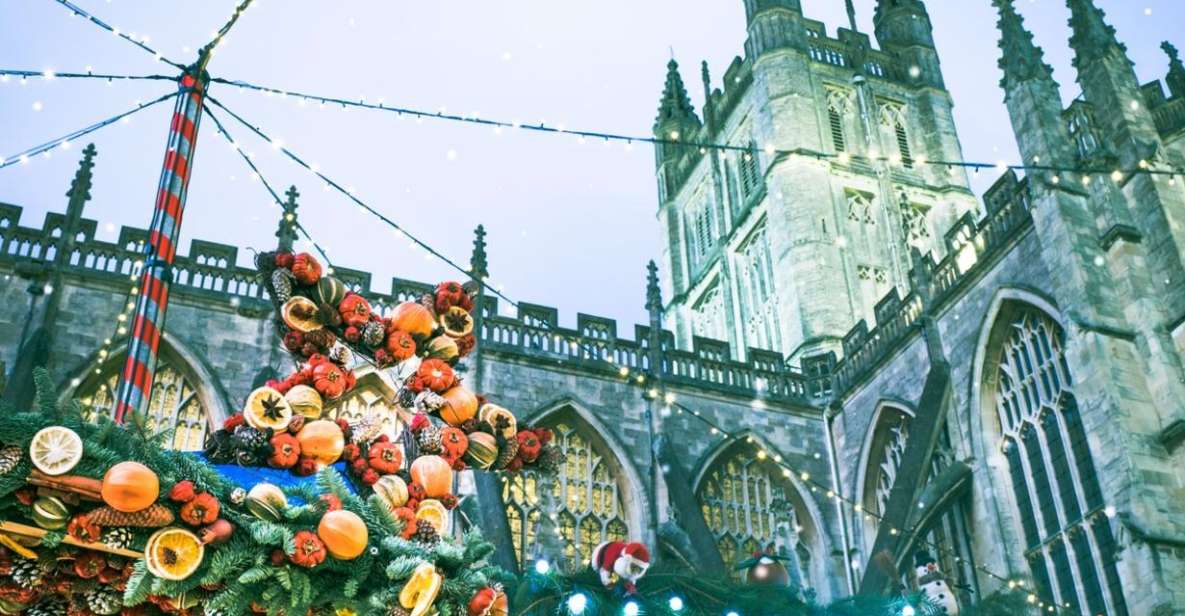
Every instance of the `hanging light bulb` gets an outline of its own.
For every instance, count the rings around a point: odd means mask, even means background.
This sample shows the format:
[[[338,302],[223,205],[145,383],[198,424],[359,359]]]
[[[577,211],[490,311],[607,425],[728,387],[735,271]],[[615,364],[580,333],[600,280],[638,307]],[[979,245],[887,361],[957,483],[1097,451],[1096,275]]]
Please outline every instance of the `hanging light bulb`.
[[[587,606],[587,596],[582,593],[576,593],[568,597],[567,604],[567,608],[570,613],[578,616],[584,613]]]

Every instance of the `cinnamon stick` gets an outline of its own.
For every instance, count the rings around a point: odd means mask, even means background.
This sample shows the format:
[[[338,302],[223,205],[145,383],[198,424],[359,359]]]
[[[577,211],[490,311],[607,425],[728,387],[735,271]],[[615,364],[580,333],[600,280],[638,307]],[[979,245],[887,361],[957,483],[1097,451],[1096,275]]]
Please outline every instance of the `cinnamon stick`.
[[[51,476],[35,469],[30,472],[27,482],[31,485],[60,491],[75,494],[84,499],[95,501],[101,500],[102,481],[86,477],[69,475],[57,476]]]

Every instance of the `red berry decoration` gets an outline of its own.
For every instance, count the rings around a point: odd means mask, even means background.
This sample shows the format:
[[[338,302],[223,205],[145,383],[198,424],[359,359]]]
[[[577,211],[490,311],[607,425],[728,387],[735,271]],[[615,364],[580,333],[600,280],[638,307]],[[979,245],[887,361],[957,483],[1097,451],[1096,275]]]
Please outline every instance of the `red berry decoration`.
[[[82,551],[74,562],[73,571],[79,578],[86,579],[91,579],[97,577],[106,566],[105,558],[96,552],[86,551]]]
[[[294,473],[300,476],[310,476],[314,474],[318,471],[318,464],[315,458],[308,457],[302,457],[299,462],[293,470]]]
[[[78,514],[72,518],[67,527],[67,534],[72,537],[80,541],[91,543],[99,541],[102,533],[101,528],[97,525],[92,523],[86,515],[82,514]]]
[[[430,421],[426,415],[422,413],[418,413],[413,418],[410,425],[410,429],[414,434],[419,432],[430,425]]]
[[[371,312],[371,308],[367,300],[360,295],[354,293],[350,293],[339,303],[338,310],[344,323],[349,326],[357,328],[363,327],[370,320]]]
[[[293,262],[290,268],[298,282],[303,285],[308,286],[316,284],[322,274],[322,268],[318,261],[311,255],[307,253],[299,253],[293,257]]]
[[[336,511],[342,509],[342,504],[340,498],[330,492],[325,494],[321,495],[320,499],[326,506],[327,511]]]
[[[295,550],[289,558],[296,565],[308,568],[314,567],[325,560],[327,552],[324,544],[315,533],[308,531],[299,531],[294,538]]]
[[[476,339],[475,334],[471,333],[464,336],[454,339],[458,349],[458,353],[460,357],[465,357],[471,353],[476,346]]]
[[[294,255],[289,252],[278,252],[274,258],[274,264],[278,267],[288,269],[292,269],[294,262]]]
[[[377,472],[383,474],[392,474],[398,471],[402,467],[403,461],[403,454],[400,447],[392,443],[387,442],[385,443],[375,443],[370,446],[368,453],[368,460],[369,466]]]
[[[450,493],[445,495],[439,499],[442,505],[447,509],[451,510],[455,508],[459,503],[459,499],[454,495]]]
[[[299,442],[295,436],[286,432],[275,434],[270,441],[273,451],[272,455],[268,459],[268,464],[274,468],[288,469],[294,466],[299,462],[301,451]]]
[[[292,330],[285,334],[283,341],[285,348],[292,353],[301,353],[305,343],[303,332]]]
[[[458,306],[468,311],[472,311],[473,305],[472,299],[459,282],[442,282],[436,287],[434,297],[434,306],[437,313],[442,314],[450,308],[454,306]]]
[[[393,510],[393,517],[404,522],[404,526],[401,535],[404,539],[410,539],[415,535],[417,524],[417,520],[414,509],[408,507],[401,507]]]
[[[228,417],[224,420],[223,427],[224,430],[232,431],[237,427],[245,422],[244,414],[240,413],[237,413]]]
[[[416,482],[411,482],[408,486],[409,499],[417,501],[423,500],[427,495],[424,487],[420,484]]]
[[[200,526],[213,523],[218,517],[220,513],[220,504],[212,494],[204,492],[199,494],[193,499],[182,506],[179,512],[179,516],[182,521],[192,526]]]
[[[342,459],[351,463],[359,459],[361,455],[361,448],[356,444],[350,443],[344,446],[342,454]]]
[[[362,473],[360,478],[363,483],[369,486],[372,486],[377,483],[381,476],[373,469],[371,468]]]

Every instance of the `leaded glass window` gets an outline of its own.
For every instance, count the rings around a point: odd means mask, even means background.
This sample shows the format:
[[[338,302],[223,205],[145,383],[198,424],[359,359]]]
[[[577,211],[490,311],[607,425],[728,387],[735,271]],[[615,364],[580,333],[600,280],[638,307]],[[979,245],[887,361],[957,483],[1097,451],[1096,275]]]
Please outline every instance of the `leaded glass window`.
[[[804,587],[812,587],[810,569],[812,557],[809,541],[815,530],[804,525],[809,518],[794,486],[778,467],[758,454],[757,446],[744,442],[722,456],[705,475],[700,484],[697,494],[705,520],[715,537],[717,546],[725,563],[730,569],[738,562],[758,551],[776,554],[790,558],[792,566],[788,566],[794,579]]]
[[[852,92],[845,89],[827,87],[828,109],[828,120],[833,148],[837,152],[843,152],[847,150],[847,123],[852,105]]]
[[[865,543],[870,546],[875,540],[879,519],[883,516],[894,484],[898,476],[910,433],[911,415],[897,408],[887,405],[881,410],[869,445],[868,460],[865,471],[863,507],[866,511],[864,515]],[[953,579],[959,588],[974,588],[975,582],[965,503],[957,501],[925,531],[919,546],[936,557],[940,568]],[[950,464],[953,454],[948,430],[940,431],[938,442],[931,461],[927,479],[932,480]],[[971,600],[971,595],[963,593],[963,600]],[[908,574],[913,576],[913,571],[908,568]]]
[[[764,222],[762,222],[739,249],[737,254],[738,294],[742,299],[742,310],[745,327],[745,344],[753,348],[772,349],[779,346],[777,320],[777,304],[773,274],[772,260],[766,235]]]
[[[694,321],[693,325],[695,334],[699,336],[716,340],[726,340],[727,336],[725,326],[726,322],[723,297],[718,283],[704,293],[703,297],[699,301],[694,308]]]
[[[907,122],[904,106],[897,103],[883,102],[880,107],[881,115],[881,124],[887,132],[890,139],[896,146],[897,150],[896,159],[906,168],[912,168],[914,160],[912,156],[909,138],[907,130]]]
[[[147,412],[147,425],[154,432],[173,430],[169,445],[174,449],[186,451],[202,450],[209,423],[207,410],[203,407],[193,383],[166,357],[162,354],[155,372]],[[101,416],[110,416],[114,415],[115,398],[122,361],[109,362],[106,370],[83,383],[75,396],[83,409],[84,417],[92,421]]]
[[[1023,307],[998,327],[1005,327],[997,353],[995,402],[1002,438],[1000,445],[1009,468],[1017,508],[1028,547],[1026,555],[1044,597],[1084,614],[1127,614],[1114,557],[1114,543],[1108,519],[1104,516],[1100,489],[1075,398],[1073,380],[1063,351],[1064,335],[1059,325],[1043,313]]]
[[[555,444],[560,450],[563,462],[551,477],[529,469],[503,479],[503,497],[516,554],[521,564],[543,556],[562,559],[567,565],[577,565],[589,559],[594,548],[602,542],[627,539],[629,532],[616,469],[612,465],[612,454],[595,444],[582,424],[566,419],[550,426],[555,432]],[[545,553],[549,546],[554,546],[560,554]]]

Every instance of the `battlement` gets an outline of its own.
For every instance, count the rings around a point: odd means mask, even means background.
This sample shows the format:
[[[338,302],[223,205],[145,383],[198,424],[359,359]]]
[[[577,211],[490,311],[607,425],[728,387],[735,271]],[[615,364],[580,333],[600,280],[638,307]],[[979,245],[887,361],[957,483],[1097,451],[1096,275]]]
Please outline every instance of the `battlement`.
[[[985,194],[986,215],[976,222],[968,212],[945,235],[946,257],[935,264],[930,254],[922,257],[923,272],[913,272],[915,280],[925,280],[925,295],[915,289],[902,299],[894,288],[875,307],[877,325],[870,330],[862,319],[843,338],[844,359],[835,367],[833,378],[834,395],[841,396],[865,378],[918,329],[919,319],[925,311],[935,312],[963,291],[963,286],[994,265],[995,258],[1003,254],[1019,234],[1031,225],[1029,187],[1028,178],[1021,179],[1012,171],[1007,171]]]
[[[822,405],[830,388],[828,375],[809,378],[789,368],[780,353],[749,349],[747,362],[734,361],[728,343],[697,338],[691,350],[676,349],[672,332],[660,332],[662,366],[650,366],[650,327],[635,325],[633,340],[619,336],[616,320],[578,313],[575,329],[560,326],[557,308],[520,302],[514,316],[502,315],[496,298],[484,298],[480,336],[482,352],[619,379],[622,367],[632,374],[648,373],[669,383],[708,390],[729,396],[799,405]],[[272,313],[266,289],[257,282],[255,269],[237,266],[238,247],[194,239],[187,254],[176,256],[172,294],[237,310],[249,317],[264,318]],[[124,289],[142,267],[145,229],[121,227],[116,243],[95,239],[96,220],[81,219],[72,255],[66,260],[66,275]],[[20,226],[22,207],[0,203],[0,271],[34,279],[51,268],[61,244],[65,218],[59,213],[49,213],[40,228]],[[386,315],[400,302],[416,299],[433,290],[435,285],[393,277],[390,293],[373,291],[371,273],[338,267],[332,271],[348,288],[366,295],[377,312]]]

